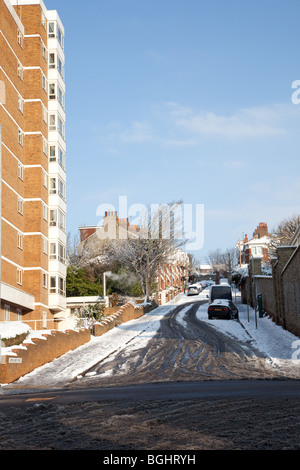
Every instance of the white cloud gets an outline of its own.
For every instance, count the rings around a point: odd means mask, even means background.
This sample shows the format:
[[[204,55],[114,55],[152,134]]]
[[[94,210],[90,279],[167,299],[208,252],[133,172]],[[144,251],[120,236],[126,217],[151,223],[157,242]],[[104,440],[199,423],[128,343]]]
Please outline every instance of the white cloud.
[[[274,123],[274,115],[272,109],[269,115],[264,108],[260,114],[259,110],[243,109],[230,116],[223,116],[210,112],[203,111],[184,118],[178,118],[176,122],[177,126],[190,132],[196,134],[211,136],[218,136],[230,138],[252,137],[269,136],[273,135],[284,134],[285,130]]]
[[[169,115],[177,127],[194,135],[199,136],[203,135],[208,136],[219,136],[230,139],[247,138],[282,135],[287,132],[283,120],[293,116],[294,111],[290,106],[280,105],[276,105],[268,107],[261,107],[240,109],[230,115],[219,115],[214,112],[205,110],[195,111],[190,108],[183,107],[175,103],[166,103],[169,110]]]
[[[138,121],[133,121],[130,128],[124,131],[120,134],[120,137],[123,142],[129,142],[142,143],[152,141],[154,137],[152,131],[151,126],[146,123],[145,123]]]

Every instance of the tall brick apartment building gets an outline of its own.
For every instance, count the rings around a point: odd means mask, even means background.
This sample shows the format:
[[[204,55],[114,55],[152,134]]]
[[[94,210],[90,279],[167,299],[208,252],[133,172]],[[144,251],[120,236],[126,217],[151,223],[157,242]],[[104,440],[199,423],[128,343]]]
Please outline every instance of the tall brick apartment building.
[[[0,0],[0,111],[1,209],[0,225],[1,301],[0,321],[24,321],[34,328],[55,328],[56,320],[65,309],[65,280],[66,276],[65,255],[66,240],[65,225],[66,212],[65,191],[66,180],[65,165],[65,131],[64,28],[56,11],[48,11],[42,0]]]

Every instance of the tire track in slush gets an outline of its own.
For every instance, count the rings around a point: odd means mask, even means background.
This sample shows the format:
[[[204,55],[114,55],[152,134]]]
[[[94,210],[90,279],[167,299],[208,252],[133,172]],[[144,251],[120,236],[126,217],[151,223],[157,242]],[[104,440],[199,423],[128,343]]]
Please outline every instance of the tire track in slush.
[[[124,348],[115,355],[107,358],[91,368],[87,373],[93,377],[84,376],[84,382],[88,381],[90,386],[124,385],[138,383],[150,383],[164,381],[224,380],[233,379],[251,379],[274,378],[276,373],[266,365],[265,357],[253,348],[218,331],[208,324],[199,320],[196,315],[198,309],[202,301],[191,303],[189,309],[187,304],[178,305],[162,319],[160,327],[153,338],[149,341],[146,347],[133,350]],[[183,316],[183,322],[178,316]],[[182,310],[186,309],[184,316]]]

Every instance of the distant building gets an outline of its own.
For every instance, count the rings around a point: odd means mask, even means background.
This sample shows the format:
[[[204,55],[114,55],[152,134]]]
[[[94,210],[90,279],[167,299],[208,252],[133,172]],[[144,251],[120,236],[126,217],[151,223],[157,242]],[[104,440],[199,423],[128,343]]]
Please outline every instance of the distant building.
[[[270,260],[269,251],[270,237],[267,224],[261,221],[253,233],[253,237],[249,240],[247,234],[244,237],[244,239],[239,241],[236,246],[240,253],[241,264],[244,265],[249,263],[249,261],[252,257],[256,258],[257,257],[262,259],[262,262],[268,263]]]
[[[83,255],[87,258],[93,258],[101,253],[105,246],[106,240],[116,240],[121,243],[127,240],[140,237],[141,230],[138,225],[131,225],[128,219],[119,218],[116,211],[111,212],[105,212],[102,226],[87,226],[79,228],[80,236],[80,242],[77,249],[79,255]],[[157,280],[157,289],[160,294],[158,300],[160,304],[170,299],[168,295],[169,291],[178,292],[182,290],[186,281],[188,280],[189,262],[188,254],[181,249],[177,249],[172,258],[169,262],[160,267]]]

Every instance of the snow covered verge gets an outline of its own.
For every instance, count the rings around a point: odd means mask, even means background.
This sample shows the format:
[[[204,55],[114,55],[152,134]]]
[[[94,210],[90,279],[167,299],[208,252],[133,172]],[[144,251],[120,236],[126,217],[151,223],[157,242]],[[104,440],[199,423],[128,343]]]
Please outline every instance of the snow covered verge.
[[[99,337],[92,337],[90,341],[74,350],[69,352],[19,379],[15,384],[20,390],[21,386],[25,388],[36,387],[43,388],[60,386],[73,379],[80,376],[100,361],[126,347],[127,351],[137,349],[146,345],[153,338],[160,326],[160,322],[175,306],[206,299],[207,291],[205,290],[198,295],[191,297],[181,294],[167,304],[157,308],[137,319],[118,326]],[[236,339],[247,344],[251,343],[257,350],[264,354],[269,365],[277,369],[284,377],[300,378],[300,343],[300,339],[276,324],[268,317],[258,318],[253,309],[241,304],[239,294],[234,300],[239,310],[239,321],[233,320],[208,320],[207,309],[208,303],[200,306],[197,312],[198,318],[202,321],[208,322],[211,326]],[[2,384],[2,389],[8,393],[13,386]],[[179,319],[184,323],[185,308],[181,311]]]
[[[31,333],[31,328],[27,325],[25,323],[19,322],[2,322],[4,323],[0,323],[0,331],[1,347],[4,343],[5,345],[5,340],[10,340],[10,339],[22,336],[27,336]],[[5,351],[9,352],[9,348],[2,348],[2,352],[4,355]]]

